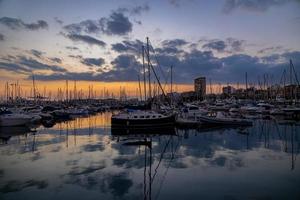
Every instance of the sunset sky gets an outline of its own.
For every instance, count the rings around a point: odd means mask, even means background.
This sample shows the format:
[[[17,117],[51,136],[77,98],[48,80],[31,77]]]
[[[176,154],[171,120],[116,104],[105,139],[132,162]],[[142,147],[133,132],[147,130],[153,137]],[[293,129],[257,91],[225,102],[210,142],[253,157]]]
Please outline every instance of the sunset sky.
[[[271,83],[279,83],[283,70],[288,68],[290,58],[292,59],[297,72],[300,73],[300,0],[213,0],[209,1],[199,0],[154,0],[150,1],[136,0],[26,0],[0,0],[0,76],[3,91],[5,81],[17,81],[28,83],[33,73],[35,78],[41,85],[56,88],[64,84],[65,80],[84,82],[88,85],[96,82],[108,82],[119,88],[120,83],[137,81],[141,68],[141,47],[148,35],[151,41],[161,68],[158,67],[153,53],[152,59],[163,83],[170,81],[170,66],[174,66],[174,81],[178,84],[193,84],[193,79],[199,76],[205,76],[214,83],[244,83],[244,72],[248,73],[249,81],[256,82],[267,73]]]

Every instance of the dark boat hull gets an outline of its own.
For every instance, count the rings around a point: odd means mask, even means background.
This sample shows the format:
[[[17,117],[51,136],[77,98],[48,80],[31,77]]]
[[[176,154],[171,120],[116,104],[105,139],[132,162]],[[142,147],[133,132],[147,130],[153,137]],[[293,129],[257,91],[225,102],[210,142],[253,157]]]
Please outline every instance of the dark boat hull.
[[[145,128],[165,127],[169,127],[174,126],[175,122],[175,115],[170,115],[170,116],[162,118],[148,119],[128,119],[112,118],[111,120],[112,128],[130,128],[134,129]]]

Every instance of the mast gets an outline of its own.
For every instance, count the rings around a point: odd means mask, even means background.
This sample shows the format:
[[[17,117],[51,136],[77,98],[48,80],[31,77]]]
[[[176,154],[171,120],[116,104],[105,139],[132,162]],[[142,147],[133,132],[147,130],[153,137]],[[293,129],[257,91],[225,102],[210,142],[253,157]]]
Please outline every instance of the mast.
[[[171,104],[173,104],[173,67],[171,64]]]
[[[144,97],[146,102],[147,98],[147,94],[146,83],[146,74],[145,61],[144,57],[145,57],[144,53],[145,53],[144,45],[142,45],[142,58],[143,72],[144,86]]]
[[[212,94],[212,87],[211,78],[209,78],[210,90],[210,94]]]
[[[140,75],[138,73],[138,78],[139,88],[139,92],[140,98],[142,101],[142,95],[141,88]],[[138,96],[138,95],[137,94],[137,96]]]
[[[247,71],[245,74],[246,88],[246,97],[248,97],[248,82]]]
[[[150,58],[149,43],[149,39],[148,37],[146,38],[147,42],[147,58],[148,70],[148,74],[149,88],[149,98],[152,98],[151,91],[151,72],[150,67],[151,69],[150,62]]]
[[[34,75],[32,72],[32,78],[33,88],[34,102],[36,102],[36,94],[35,81]]]

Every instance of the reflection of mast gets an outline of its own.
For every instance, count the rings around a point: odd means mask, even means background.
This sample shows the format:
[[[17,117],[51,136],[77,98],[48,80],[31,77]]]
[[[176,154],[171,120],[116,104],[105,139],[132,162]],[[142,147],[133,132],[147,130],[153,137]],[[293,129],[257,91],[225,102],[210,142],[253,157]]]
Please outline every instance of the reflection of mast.
[[[66,146],[68,149],[68,139],[69,125],[67,121],[66,126],[67,124],[66,135]]]

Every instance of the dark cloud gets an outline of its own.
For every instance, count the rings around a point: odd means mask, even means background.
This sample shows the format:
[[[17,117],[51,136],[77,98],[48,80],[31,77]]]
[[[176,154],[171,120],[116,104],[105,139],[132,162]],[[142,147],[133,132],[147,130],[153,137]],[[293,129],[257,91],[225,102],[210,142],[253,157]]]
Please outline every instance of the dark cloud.
[[[188,42],[182,39],[175,39],[171,40],[164,40],[162,43],[164,47],[178,47],[182,46],[186,44],[188,44]]]
[[[72,51],[73,50],[79,50],[79,48],[77,47],[70,46],[66,46],[65,48]]]
[[[122,13],[120,12],[113,12],[110,16],[109,18],[102,18],[100,19],[100,23],[102,27],[102,31],[105,33],[109,35],[125,35],[132,31],[132,24],[129,20],[129,18]]]
[[[181,3],[181,0],[168,0],[168,2],[172,5],[176,7],[179,7]]]
[[[18,61],[19,63],[20,64],[27,67],[28,68],[32,70],[49,70],[55,72],[66,72],[66,69],[63,68],[59,66],[53,65],[51,65],[45,64],[31,58],[23,57],[25,56],[20,56]]]
[[[132,15],[140,15],[144,12],[148,12],[150,10],[150,6],[147,4],[143,4],[145,5],[139,5],[131,7],[122,7],[117,10],[117,12],[128,13]]]
[[[68,35],[62,34],[66,37],[73,41],[78,42],[82,42],[86,43],[90,45],[96,45],[101,47],[105,47],[106,45],[106,43],[93,37],[87,35],[71,34],[66,34]]]
[[[54,18],[54,19],[56,23],[57,23],[61,25],[64,23],[62,20],[57,17]]]
[[[0,62],[0,69],[7,71],[15,72],[17,73],[26,74],[31,72],[32,71],[18,64],[5,62]]]
[[[223,7],[223,12],[226,13],[230,13],[238,9],[250,11],[256,11],[263,12],[267,10],[271,7],[274,6],[278,6],[291,2],[300,2],[297,0],[226,0]]]
[[[105,62],[106,61],[102,58],[97,58],[99,59],[95,58],[85,58],[81,60],[81,63],[86,65],[89,66],[102,66]]]
[[[223,52],[227,46],[225,42],[221,40],[214,40],[216,41],[212,41],[207,43],[202,46],[203,48],[208,49],[215,50],[219,52]]]
[[[98,20],[87,20],[77,23],[70,24],[65,26],[64,27],[65,30],[72,35],[75,35],[85,33],[91,34],[94,33],[103,33],[109,35],[125,35],[132,31],[132,24],[127,16],[125,16],[123,12],[119,12],[115,11],[108,17],[104,17]]]
[[[205,42],[205,43],[202,47],[202,48],[210,50],[214,50],[218,52],[222,52],[233,53],[243,51],[243,49],[245,41],[232,38],[228,38],[225,40],[220,40],[216,39],[212,40],[204,40],[200,42]]]
[[[60,72],[58,73],[66,72],[67,70],[57,65],[50,65],[43,63],[40,62],[32,58],[23,56],[19,56],[13,57],[15,56],[11,56],[6,58],[2,58],[0,59],[7,61],[5,62],[0,62],[0,69],[13,72],[25,74],[29,74],[35,71],[36,70],[48,70],[52,72]]]
[[[112,49],[117,52],[121,53],[126,52],[133,53],[137,55],[141,54],[142,50],[142,45],[144,45],[144,43],[142,41],[138,40],[131,41],[127,40],[125,40],[120,43],[118,43],[112,44]]]
[[[39,20],[35,23],[26,23],[21,20],[21,19],[7,17],[4,17],[0,18],[0,24],[4,25],[9,28],[13,30],[21,30],[19,29],[32,30],[46,29],[48,28],[48,24],[47,22],[43,20]]]
[[[279,50],[282,50],[283,47],[281,46],[272,46],[274,47],[270,47],[264,48],[258,51],[259,54],[269,53],[272,52],[270,53],[275,52]]]
[[[38,50],[32,49],[28,52],[30,53],[36,57],[39,58],[41,58],[44,53]]]
[[[120,69],[136,68],[140,67],[140,63],[137,62],[136,58],[132,55],[120,55],[114,59],[111,63],[115,68],[119,70]]]
[[[0,33],[0,41],[4,41],[4,37],[5,38],[3,34]]]
[[[87,34],[95,33],[99,33],[101,30],[101,23],[100,25],[99,21],[93,20],[86,20],[79,23],[75,23],[64,26],[64,29],[70,33],[76,34],[81,33],[89,33]]]
[[[62,61],[61,59],[56,57],[51,57],[53,58],[49,58],[50,60],[54,62],[59,63],[60,63],[61,65]]]
[[[36,80],[66,80],[64,79],[72,80],[76,80],[99,81],[136,81],[141,65],[136,59],[135,56],[131,55],[120,55],[114,59],[111,63],[113,67],[111,71],[99,73],[89,72],[76,73],[72,72],[56,73],[51,74],[53,75],[35,75]],[[82,59],[81,55],[80,57],[77,57]]]

